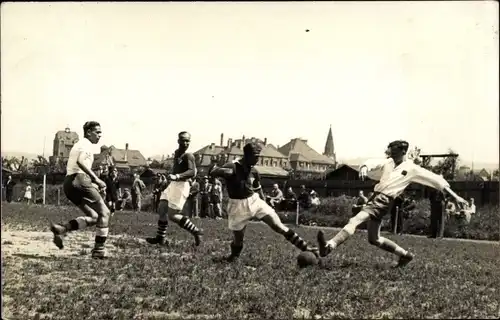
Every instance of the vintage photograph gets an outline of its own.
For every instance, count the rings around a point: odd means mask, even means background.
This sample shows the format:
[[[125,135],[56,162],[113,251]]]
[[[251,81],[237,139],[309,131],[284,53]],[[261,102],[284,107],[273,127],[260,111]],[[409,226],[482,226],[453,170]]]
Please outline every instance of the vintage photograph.
[[[497,1],[144,2],[3,2],[1,6],[1,200],[2,320],[286,319],[500,319],[499,92],[499,5]]]

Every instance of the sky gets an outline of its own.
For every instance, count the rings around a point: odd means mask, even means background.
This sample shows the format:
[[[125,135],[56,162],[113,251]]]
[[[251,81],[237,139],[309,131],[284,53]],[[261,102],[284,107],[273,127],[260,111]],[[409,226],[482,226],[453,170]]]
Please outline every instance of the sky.
[[[100,121],[103,131],[102,144],[138,149],[146,156],[174,153],[178,131],[191,131],[193,151],[213,142],[219,143],[221,132],[226,138],[257,137],[282,146],[292,138],[303,137],[317,151],[323,152],[328,129],[332,126],[337,158],[381,157],[388,143],[396,139],[405,139],[425,153],[445,153],[450,147],[466,160],[499,163],[499,90],[498,3],[494,1],[462,2],[386,2],[166,3],[1,3],[1,150],[42,153],[46,141],[45,155],[51,155],[55,132],[68,126],[81,136],[83,123],[90,120]]]

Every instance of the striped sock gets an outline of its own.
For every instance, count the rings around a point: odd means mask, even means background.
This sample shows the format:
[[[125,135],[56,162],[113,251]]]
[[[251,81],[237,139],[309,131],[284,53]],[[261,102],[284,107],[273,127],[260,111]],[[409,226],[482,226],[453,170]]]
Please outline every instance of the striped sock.
[[[98,227],[96,228],[95,245],[93,251],[96,252],[104,252],[105,247],[105,243],[107,239],[109,229],[108,227],[104,228]]]
[[[300,250],[305,251],[307,248],[307,242],[304,240],[296,233],[291,229],[289,229],[285,234],[285,238]]]
[[[197,234],[200,230],[186,217],[182,217],[178,224],[180,227],[188,231],[192,234]]]
[[[165,239],[166,238],[168,223],[168,219],[167,221],[163,221],[159,220],[158,221],[157,238],[161,239]]]
[[[96,220],[91,218],[91,217],[82,216],[75,219],[71,220],[64,226],[68,232],[70,231],[74,231],[84,229],[88,226],[93,226],[96,222]]]

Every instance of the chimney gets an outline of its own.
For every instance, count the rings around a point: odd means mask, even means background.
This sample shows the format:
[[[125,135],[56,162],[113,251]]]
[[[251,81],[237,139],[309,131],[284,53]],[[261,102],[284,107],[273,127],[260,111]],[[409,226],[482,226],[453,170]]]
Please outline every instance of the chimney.
[[[215,143],[211,143],[210,148],[211,150],[215,149]]]
[[[268,137],[264,138],[264,145],[267,145],[267,138]]]
[[[243,135],[242,138],[242,143],[241,141],[242,145],[243,147],[246,143],[245,139],[245,135]]]
[[[232,147],[232,140],[230,137],[228,140],[227,147],[230,148]]]
[[[129,145],[127,142],[125,145],[124,160],[126,163],[128,160],[128,153]]]
[[[223,147],[224,141],[224,135],[225,134],[221,133],[220,140],[220,146]]]

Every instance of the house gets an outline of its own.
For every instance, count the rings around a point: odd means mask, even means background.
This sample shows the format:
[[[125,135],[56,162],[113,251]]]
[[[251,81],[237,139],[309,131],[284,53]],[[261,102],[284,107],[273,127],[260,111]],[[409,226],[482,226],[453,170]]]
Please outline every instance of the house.
[[[467,166],[461,166],[457,171],[455,178],[456,181],[487,181],[491,180],[491,173],[489,173],[486,169],[474,170]]]
[[[66,127],[64,131],[58,131],[55,135],[53,142],[53,155],[49,157],[50,163],[57,163],[60,161],[65,161],[69,158],[69,154],[72,148],[77,141],[78,143],[79,137],[76,132],[71,131],[69,127]]]
[[[352,181],[356,181],[360,180],[359,175],[359,170],[360,166],[356,165],[342,164],[337,168],[326,173],[325,178],[327,180],[335,180]],[[367,176],[367,180],[375,181],[379,181],[382,175],[382,171],[379,169],[377,170],[372,170],[368,172]]]
[[[100,150],[101,150],[100,154],[94,156],[94,163],[93,167],[96,168],[104,166],[114,165],[119,171],[128,171],[137,169],[141,167],[147,167],[147,161],[146,159],[139,150],[135,150],[129,149],[129,145],[127,142],[124,149],[119,149],[113,146],[108,147],[103,145]]]
[[[226,145],[224,142],[224,135],[221,133],[221,140],[219,145],[212,143],[200,149],[194,153],[196,160],[199,174],[204,176],[213,159],[218,159],[218,163],[233,161],[243,156],[243,148],[245,144],[252,142],[257,142],[263,145],[263,149],[258,163],[255,167],[258,172],[264,176],[277,176],[284,177],[288,176],[288,172],[282,168],[287,166],[289,161],[287,157],[279,152],[275,146],[267,143],[267,138],[262,140],[254,137],[248,138],[244,136],[240,139],[235,139],[229,138]]]
[[[279,152],[288,157],[289,161],[289,165],[295,172],[308,173],[314,175],[322,174],[329,169],[335,168],[336,164],[336,160],[333,158],[323,154],[320,154],[307,144],[307,140],[299,138],[292,139],[286,144],[278,149]]]

